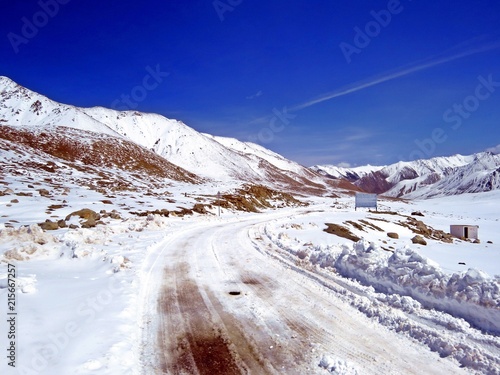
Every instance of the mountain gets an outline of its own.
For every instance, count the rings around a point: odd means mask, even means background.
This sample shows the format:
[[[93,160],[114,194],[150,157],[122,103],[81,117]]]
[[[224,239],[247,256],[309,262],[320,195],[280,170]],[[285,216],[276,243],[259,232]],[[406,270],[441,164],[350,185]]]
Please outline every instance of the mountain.
[[[309,168],[324,176],[335,179],[344,179],[352,182],[356,181],[370,173],[375,172],[385,167],[382,166],[373,166],[369,165],[350,168],[342,167],[331,165],[316,165]]]
[[[161,115],[134,111],[117,111],[100,107],[84,108],[58,103],[19,85],[6,77],[0,77],[0,124],[15,126],[22,125],[36,127],[61,126],[99,133],[126,139],[153,151],[170,162],[196,175],[206,179],[221,182],[238,182],[260,184],[283,190],[313,194],[324,194],[335,188],[358,189],[351,184],[329,179],[256,144],[241,142],[235,139],[218,137],[200,133],[180,121],[165,118]]]
[[[119,134],[115,132],[103,124],[89,116],[80,109],[73,106],[58,103],[31,91],[23,87],[6,77],[0,76],[0,124],[17,125],[28,125],[36,127],[50,125],[58,125],[76,128],[84,130],[118,136]]]
[[[489,152],[483,152],[467,156],[457,155],[446,157],[439,157],[408,162],[399,162],[385,167],[359,167],[351,169],[338,168],[334,166],[313,166],[314,170],[330,177],[347,179],[361,189],[367,192],[382,194],[389,196],[407,198],[427,198],[431,197],[483,192],[500,189],[500,155]]]

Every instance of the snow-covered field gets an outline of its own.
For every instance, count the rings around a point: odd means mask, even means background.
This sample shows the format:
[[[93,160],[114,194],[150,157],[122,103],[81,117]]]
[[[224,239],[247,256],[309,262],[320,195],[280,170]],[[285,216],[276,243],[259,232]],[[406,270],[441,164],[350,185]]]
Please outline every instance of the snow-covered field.
[[[239,360],[233,366],[255,373],[320,374],[482,373],[500,375],[500,236],[498,217],[498,191],[412,202],[382,201],[379,209],[397,214],[354,211],[352,198],[312,199],[309,207],[272,210],[256,214],[245,214],[223,210],[222,215],[198,215],[166,218],[157,216],[135,218],[129,215],[91,229],[63,229],[45,233],[36,226],[5,228],[5,222],[36,223],[43,216],[29,215],[34,200],[20,196],[19,203],[6,207],[10,200],[0,196],[0,209],[9,215],[0,219],[0,341],[2,349],[8,349],[8,264],[15,265],[15,302],[16,368],[10,367],[4,355],[0,363],[0,373],[5,374],[147,374],[178,369],[174,354],[178,351],[174,336],[190,329],[206,329],[203,324],[184,317],[183,312],[191,297],[195,304],[197,295],[209,318]],[[427,246],[412,244],[413,230],[400,225],[415,210],[425,215],[417,218],[432,228],[448,232],[450,224],[479,224],[480,245],[458,240],[448,243],[427,239]],[[323,231],[327,223],[343,225],[363,240],[356,243]],[[360,223],[360,219],[383,230],[363,225],[361,230],[346,222]],[[169,303],[168,288],[174,288],[176,303]],[[195,288],[185,301],[182,296],[184,287]],[[182,366],[199,363],[195,354]],[[228,291],[238,290],[242,295],[228,298]],[[157,302],[159,298],[167,306],[164,315]],[[387,232],[398,232],[399,239],[388,238]],[[197,342],[188,335],[187,343],[193,348]],[[20,254],[29,260],[18,260]]]

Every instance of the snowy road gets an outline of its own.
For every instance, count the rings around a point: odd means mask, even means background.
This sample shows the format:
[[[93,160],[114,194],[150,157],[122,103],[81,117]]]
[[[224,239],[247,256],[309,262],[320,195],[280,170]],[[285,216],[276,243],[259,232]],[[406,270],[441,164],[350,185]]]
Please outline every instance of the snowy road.
[[[157,374],[237,374],[241,373],[262,374],[324,374],[328,371],[320,367],[320,362],[328,368],[337,367],[338,373],[347,374],[440,374],[466,373],[453,362],[442,358],[420,345],[377,324],[336,296],[339,286],[335,281],[302,269],[270,255],[269,248],[259,233],[263,223],[291,215],[289,211],[268,213],[236,220],[201,223],[182,229],[162,242],[155,258],[146,263],[149,280],[142,293],[145,309],[145,328],[143,358],[149,358],[145,372],[152,373],[153,367]],[[306,209],[294,212],[294,216],[307,214]]]

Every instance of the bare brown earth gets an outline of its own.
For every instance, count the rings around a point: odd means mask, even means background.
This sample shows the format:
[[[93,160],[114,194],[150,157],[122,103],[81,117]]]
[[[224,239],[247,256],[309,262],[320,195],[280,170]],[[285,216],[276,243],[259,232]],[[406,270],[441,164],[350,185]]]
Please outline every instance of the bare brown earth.
[[[32,149],[39,151],[72,163],[79,162],[83,164],[80,168],[84,170],[86,166],[113,168],[121,169],[131,173],[156,178],[168,178],[174,180],[195,183],[201,181],[197,176],[171,163],[153,152],[125,139],[66,127],[54,127],[43,130],[31,127],[27,128],[1,125],[0,138],[15,144],[27,146]],[[55,171],[59,169],[56,164],[52,163],[40,167],[46,170]]]
[[[351,240],[355,242],[359,241],[361,239],[355,235],[346,227],[337,224],[327,223],[326,222],[327,228],[323,230],[328,233],[333,234],[337,236]]]

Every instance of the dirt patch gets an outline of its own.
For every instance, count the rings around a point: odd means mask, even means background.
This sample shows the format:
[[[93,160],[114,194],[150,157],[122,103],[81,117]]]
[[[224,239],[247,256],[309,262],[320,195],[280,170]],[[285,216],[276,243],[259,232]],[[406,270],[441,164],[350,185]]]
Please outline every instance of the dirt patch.
[[[382,232],[384,231],[383,229],[370,222],[366,220],[361,219],[359,221],[367,226],[372,229]]]
[[[274,207],[273,201],[278,202],[279,207],[292,206],[307,206],[308,204],[298,200],[288,193],[282,192],[260,185],[245,185],[232,194],[224,194],[220,199],[213,203],[224,208],[233,209],[249,212],[259,212],[259,210]]]
[[[324,224],[328,226],[327,227],[324,231],[330,234],[333,234],[337,236],[351,240],[355,242],[359,241],[361,239],[355,235],[347,228],[343,226],[337,224],[327,223]]]
[[[395,215],[399,215],[399,213],[391,211],[377,211],[369,210],[370,213],[379,214]]]
[[[352,226],[361,231],[362,231],[366,232],[362,225],[356,222],[352,221],[347,221],[344,223],[348,224],[352,225]]]
[[[242,282],[247,285],[257,285],[261,284],[257,279],[253,278],[242,278]]]
[[[220,335],[208,335],[205,337],[197,333],[192,334],[188,334],[189,347],[191,348],[191,353],[196,364],[196,368],[200,375],[208,375],[219,374],[224,375],[241,374],[241,371],[234,362],[230,351],[228,347],[228,342]],[[182,353],[179,358],[181,362],[177,362],[178,367],[185,371],[193,371],[192,366],[183,357]],[[181,346],[180,349],[186,349]]]
[[[382,218],[371,217],[368,217],[368,219],[377,221],[386,222],[388,223],[390,221]]]
[[[189,271],[189,264],[181,263],[174,269],[165,269],[165,275],[173,273],[177,275],[175,287],[166,286],[162,293],[162,297],[160,301],[159,310],[166,320],[167,325],[170,329],[163,331],[166,327],[161,327],[164,335],[174,335],[168,340],[171,344],[165,347],[160,341],[161,350],[166,352],[165,356],[171,357],[172,361],[168,364],[163,361],[161,367],[164,373],[181,374],[197,373],[204,375],[220,374],[225,375],[242,373],[242,369],[239,365],[240,359],[237,353],[231,349],[231,343],[220,325],[214,322],[196,283],[185,278]]]

